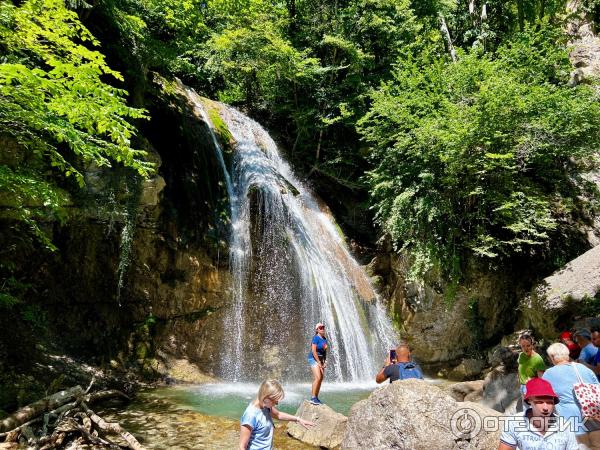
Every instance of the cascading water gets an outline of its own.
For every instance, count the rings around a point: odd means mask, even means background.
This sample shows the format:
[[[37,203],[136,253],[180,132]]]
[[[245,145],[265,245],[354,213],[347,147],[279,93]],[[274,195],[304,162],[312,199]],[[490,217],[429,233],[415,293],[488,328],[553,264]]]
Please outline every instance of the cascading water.
[[[275,143],[264,129],[254,121],[229,106],[218,104],[219,114],[231,133],[235,142],[232,167],[229,172],[220,154],[230,199],[231,211],[230,268],[233,278],[233,296],[230,310],[225,313],[221,376],[232,381],[254,381],[268,376],[291,380],[305,379],[308,375],[306,358],[315,322],[325,322],[330,347],[327,378],[342,381],[372,380],[386,352],[398,339],[364,272],[349,253],[334,221],[328,211],[294,175],[286,162],[281,159]],[[191,91],[187,91],[206,122],[211,124],[200,98]],[[222,152],[215,137],[216,152]]]

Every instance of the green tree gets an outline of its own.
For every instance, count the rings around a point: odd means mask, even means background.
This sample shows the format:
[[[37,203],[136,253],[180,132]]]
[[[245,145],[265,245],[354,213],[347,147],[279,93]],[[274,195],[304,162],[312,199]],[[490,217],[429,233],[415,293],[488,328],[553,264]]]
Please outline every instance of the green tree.
[[[64,219],[63,206],[69,201],[67,193],[56,185],[60,177],[74,177],[80,187],[85,183],[81,169],[90,164],[109,167],[116,164],[128,167],[145,177],[152,169],[152,165],[144,160],[145,151],[132,148],[131,141],[136,129],[130,121],[147,117],[143,110],[126,106],[126,92],[109,84],[104,80],[122,81],[121,75],[108,66],[103,55],[95,49],[100,44],[81,23],[75,13],[67,9],[62,0],[28,0],[17,5],[5,1],[0,3],[0,46],[5,55],[0,66],[0,135],[3,145],[0,156],[0,217],[5,227],[2,238],[4,251],[0,255],[0,268],[4,274],[12,272],[10,256],[16,245],[31,245],[36,241],[51,249],[55,249],[43,228],[43,222]],[[6,291],[20,284],[9,276],[0,289],[4,298],[8,298]],[[7,156],[8,142],[16,149],[14,157]]]
[[[586,209],[594,207],[597,193],[582,175],[595,164],[600,125],[600,112],[595,91],[588,86],[566,87],[570,66],[564,41],[559,30],[549,27],[530,29],[501,46],[494,56],[475,50],[461,55],[457,64],[441,58],[442,48],[434,49],[400,62],[392,80],[384,84],[373,96],[372,108],[359,124],[364,139],[373,146],[373,161],[376,166],[368,175],[378,221],[400,247],[410,248],[416,256],[415,274],[420,275],[434,264],[440,264],[446,273],[458,275],[461,261],[468,254],[488,260],[542,254],[557,233],[566,231]]]

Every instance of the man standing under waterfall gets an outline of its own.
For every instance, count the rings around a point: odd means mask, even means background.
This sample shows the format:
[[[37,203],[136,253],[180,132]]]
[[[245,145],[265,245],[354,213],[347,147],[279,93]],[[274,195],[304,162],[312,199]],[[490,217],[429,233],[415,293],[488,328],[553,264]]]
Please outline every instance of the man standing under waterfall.
[[[412,360],[409,346],[406,344],[399,344],[396,349],[396,362],[392,361],[388,355],[382,368],[376,377],[376,382],[381,383],[388,379],[392,382],[398,380],[408,379],[410,378],[423,379],[422,369]]]

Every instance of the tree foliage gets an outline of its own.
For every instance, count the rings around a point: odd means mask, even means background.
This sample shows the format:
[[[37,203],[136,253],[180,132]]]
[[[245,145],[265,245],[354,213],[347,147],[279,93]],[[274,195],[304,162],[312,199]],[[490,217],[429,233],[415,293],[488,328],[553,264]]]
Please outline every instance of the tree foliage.
[[[145,152],[131,147],[135,129],[132,120],[147,118],[145,111],[127,105],[127,92],[107,82],[122,83],[122,76],[107,65],[104,55],[96,49],[100,44],[81,22],[75,12],[68,9],[62,0],[27,0],[16,4],[6,1],[0,2],[0,47],[4,56],[0,61],[0,169],[0,218],[4,227],[2,239],[3,250],[0,254],[0,274],[7,276],[0,285],[0,301],[10,306],[25,285],[13,276],[13,252],[39,243],[48,250],[56,250],[43,224],[65,219],[65,207],[70,201],[67,192],[59,186],[61,179],[73,177],[81,188],[84,184],[83,169],[91,164],[109,167],[115,164],[130,168],[145,177],[152,169],[152,165],[144,160]]]
[[[285,0],[103,0],[92,7],[80,1],[69,10],[61,0],[27,0],[21,3],[0,3],[0,43],[6,54],[0,66],[0,124],[33,155],[26,167],[9,168],[0,179],[21,176],[45,191],[36,197],[50,196],[42,160],[54,166],[56,171],[81,179],[79,161],[107,165],[117,162],[145,174],[150,169],[140,152],[132,148],[133,120],[145,118],[145,111],[128,106],[120,74],[109,67],[92,32],[104,38],[103,47],[118,61],[132,88],[143,84],[148,70],[179,77],[207,96],[238,105],[278,132],[278,138],[289,148],[293,165],[311,179],[323,176],[346,189],[369,191],[382,233],[390,233],[398,246],[410,248],[418,255],[415,274],[438,262],[448,273],[456,273],[466,254],[489,260],[544,254],[553,239],[593,212],[595,194],[582,175],[595,165],[598,113],[596,92],[588,86],[566,87],[570,68],[563,31],[567,18],[565,0],[501,0],[496,2],[443,0]],[[597,14],[597,0],[586,0],[581,4],[587,14]],[[455,47],[459,61],[450,62],[449,47]],[[447,26],[449,36],[440,31],[441,22]],[[58,190],[53,202],[60,203]],[[14,189],[27,185],[15,182]]]
[[[102,76],[109,76],[121,81],[121,75],[108,67],[102,54],[90,48],[99,44],[78,19],[75,13],[66,9],[62,0],[30,0],[17,7],[4,1],[1,5],[2,26],[0,32],[1,44],[10,52],[7,61],[0,65],[0,126],[14,137],[37,157],[48,158],[52,166],[57,167],[67,175],[75,175],[81,185],[84,179],[58,148],[63,142],[76,155],[84,161],[109,166],[113,160],[137,169],[143,176],[149,172],[150,165],[143,161],[144,152],[130,147],[134,127],[127,119],[145,117],[144,111],[126,106],[125,98],[126,92],[104,82]]]
[[[516,254],[542,254],[553,234],[573,221],[582,210],[594,207],[595,189],[581,175],[596,166],[600,121],[597,92],[587,86],[567,87],[570,67],[564,42],[555,28],[543,27],[538,30],[531,28],[514,36],[493,54],[483,54],[476,49],[463,54],[458,62],[452,63],[433,49],[403,61],[394,72],[394,77],[373,94],[372,108],[359,123],[362,134],[374,149],[372,158],[376,166],[368,175],[379,223],[400,245],[413,250],[418,257],[414,273],[421,274],[437,262],[451,272],[457,270],[457,260],[469,252],[484,258],[510,257]]]

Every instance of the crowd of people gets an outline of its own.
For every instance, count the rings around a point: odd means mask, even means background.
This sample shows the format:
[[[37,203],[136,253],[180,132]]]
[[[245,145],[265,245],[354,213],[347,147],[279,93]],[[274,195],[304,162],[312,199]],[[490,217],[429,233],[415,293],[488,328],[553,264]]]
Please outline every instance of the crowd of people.
[[[532,334],[527,332],[519,336],[518,343],[521,350],[518,356],[518,375],[523,410],[507,421],[500,438],[499,450],[539,450],[543,449],[564,450],[600,450],[600,417],[591,414],[581,397],[585,397],[597,388],[600,396],[600,329],[590,329],[582,328],[573,333],[568,330],[560,334],[558,342],[552,344],[545,350],[551,367],[547,367],[543,357],[536,350],[536,343]],[[241,419],[240,450],[271,449],[273,441],[273,418],[286,421],[294,421],[306,428],[313,427],[314,423],[278,410],[277,406],[284,396],[283,388],[276,380],[267,380],[261,384],[257,397],[248,405]],[[410,378],[423,379],[423,373],[418,364],[413,361],[409,346],[402,342],[387,355],[382,368],[375,376],[376,383],[391,382]],[[316,323],[307,358],[313,378],[310,402],[314,405],[322,405],[319,395],[327,364],[326,359],[329,345],[324,323]],[[574,386],[583,392],[578,393]]]
[[[508,422],[509,426],[501,435],[499,450],[506,450],[518,448],[522,450],[533,450],[550,448],[558,450],[600,450],[600,421],[590,402],[597,403],[596,390],[600,395],[600,385],[598,377],[600,373],[600,330],[583,328],[573,333],[566,331],[560,334],[558,342],[551,344],[546,351],[551,367],[547,368],[543,358],[536,350],[533,336],[529,333],[524,333],[519,336],[518,342],[521,349],[518,358],[518,376],[524,409]]]
[[[240,439],[239,446],[240,450],[264,450],[272,448],[274,427],[272,418],[286,421],[293,421],[306,428],[313,427],[314,423],[278,410],[277,405],[284,397],[284,391],[279,382],[275,380],[267,380],[261,384],[256,398],[248,405],[241,418]],[[421,368],[412,359],[409,345],[401,343],[387,355],[382,368],[376,376],[376,382],[381,383],[387,380],[391,382],[398,380],[410,378],[424,379]],[[318,322],[314,329],[315,333],[311,340],[310,347],[307,359],[313,378],[310,403],[314,405],[322,405],[319,395],[327,364],[326,360],[329,343],[326,336],[325,324]]]

